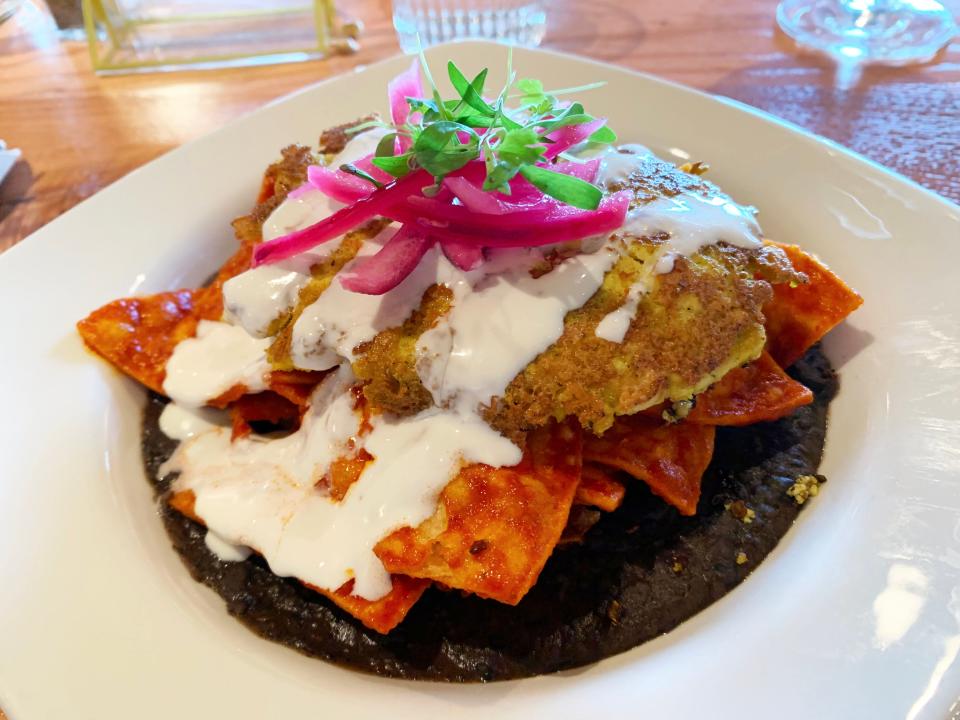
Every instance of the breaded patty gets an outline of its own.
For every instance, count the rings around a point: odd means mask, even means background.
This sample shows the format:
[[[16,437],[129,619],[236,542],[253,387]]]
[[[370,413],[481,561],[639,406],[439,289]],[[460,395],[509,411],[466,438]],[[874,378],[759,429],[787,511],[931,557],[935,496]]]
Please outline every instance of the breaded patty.
[[[707,251],[690,259],[678,258],[671,273],[655,275],[651,271],[657,247],[648,241],[635,242],[606,277],[600,290],[582,307],[567,314],[563,335],[523,370],[485,412],[486,420],[506,434],[539,426],[552,419],[575,415],[584,426],[599,434],[611,426],[616,415],[629,415],[662,401],[686,399],[706,389],[733,368],[759,357],[765,341],[761,308],[772,294],[768,283],[743,277],[722,253]],[[621,344],[597,337],[595,331],[602,319],[621,305],[631,284],[646,274],[651,289],[640,299],[637,311]]]
[[[624,251],[596,294],[582,307],[567,314],[563,335],[528,365],[484,411],[485,418],[500,431],[515,438],[552,420],[573,416],[593,432],[602,433],[618,415],[631,414],[666,400],[678,401],[700,393],[732,369],[759,357],[765,342],[761,307],[771,296],[770,283],[803,281],[780,248],[769,246],[751,251],[723,244],[709,246],[690,258],[677,258],[671,273],[657,274],[653,271],[667,236],[647,238],[623,237]],[[416,367],[416,340],[450,310],[453,293],[440,285],[427,289],[419,307],[401,326],[381,331],[374,339],[355,349],[354,373],[364,382],[364,394],[374,411],[402,415],[414,414],[432,406],[432,397],[420,380]],[[376,224],[348,236],[330,261],[314,269],[312,281],[302,290],[295,310],[276,322],[277,337],[268,355],[276,368],[290,368],[289,345],[291,328],[301,311],[321,294],[341,267],[354,256],[363,238],[372,236],[378,228]],[[632,208],[683,192],[717,193],[717,189],[694,173],[684,172],[654,157],[644,159],[626,182],[615,187],[633,191]],[[596,337],[596,329],[602,318],[623,304],[631,284],[645,279],[648,285],[622,344]]]
[[[761,307],[771,296],[770,283],[803,281],[782,251],[775,247],[747,250],[723,244],[709,246],[691,258],[678,258],[671,273],[656,275],[654,269],[666,236],[650,238],[623,238],[625,252],[605,278],[602,286],[584,306],[567,314],[563,335],[524,369],[484,411],[485,419],[509,437],[556,420],[575,415],[584,427],[601,434],[617,415],[631,414],[666,400],[678,401],[700,393],[732,369],[759,357],[765,342]],[[387,330],[366,346],[354,368],[367,383],[364,391],[374,409],[402,415],[421,411],[433,404],[416,371],[415,339],[449,309],[449,299],[439,300],[429,291],[415,315],[416,322],[400,331]],[[715,188],[696,175],[684,173],[668,163],[652,158],[644,161],[624,186],[635,192],[634,207],[682,192],[716,192]],[[631,284],[645,279],[650,285],[621,344],[595,336],[599,321],[623,304]]]

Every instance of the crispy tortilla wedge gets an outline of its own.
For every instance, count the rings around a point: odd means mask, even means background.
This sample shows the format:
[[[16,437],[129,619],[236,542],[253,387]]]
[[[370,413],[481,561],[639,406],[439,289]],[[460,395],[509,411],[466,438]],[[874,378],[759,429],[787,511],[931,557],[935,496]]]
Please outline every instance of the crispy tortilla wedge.
[[[709,389],[696,397],[696,405],[685,418],[687,423],[729,426],[740,426],[778,419],[813,401],[813,393],[803,385],[789,377],[768,353],[764,352],[756,361],[731,371]]]
[[[250,266],[251,246],[243,245],[221,268],[212,284],[203,288],[160,293],[150,296],[118,299],[99,308],[77,324],[78,331],[87,347],[115,366],[122,372],[158,393],[162,393],[165,366],[178,342],[193,336],[200,320],[220,320],[223,310],[222,283]]]
[[[482,465],[467,466],[442,492],[437,512],[417,528],[402,528],[379,542],[374,550],[388,571],[437,581],[445,585],[513,605],[520,601],[535,582],[563,532],[580,478],[581,460],[579,427],[565,424],[551,426],[529,433],[523,460],[515,467],[493,468]]]
[[[593,463],[584,463],[580,483],[577,488],[574,501],[578,505],[586,505],[594,507],[606,512],[613,512],[622,504],[626,491],[625,486],[615,478],[609,469]]]
[[[382,634],[386,634],[400,623],[430,584],[428,580],[405,577],[395,574],[391,576],[392,589],[386,596],[374,601],[351,595],[353,580],[349,581],[335,591],[329,591],[304,583],[304,585],[328,598],[343,610],[359,620],[366,626]],[[168,501],[170,507],[200,524],[205,522],[195,513],[195,496],[191,490],[170,494]]]
[[[695,515],[699,497],[701,478],[712,457],[716,427],[686,423],[666,424],[658,420],[637,415],[621,418],[601,437],[585,435],[582,455],[585,460],[622,470],[634,477],[647,483],[652,491],[685,515]]]
[[[803,284],[785,284],[773,286],[773,298],[763,306],[767,335],[767,348],[772,358],[783,367],[788,367],[799,358],[813,345],[863,303],[862,297],[852,289],[815,257],[792,245],[773,243],[787,254],[796,269],[808,277],[810,282]]]

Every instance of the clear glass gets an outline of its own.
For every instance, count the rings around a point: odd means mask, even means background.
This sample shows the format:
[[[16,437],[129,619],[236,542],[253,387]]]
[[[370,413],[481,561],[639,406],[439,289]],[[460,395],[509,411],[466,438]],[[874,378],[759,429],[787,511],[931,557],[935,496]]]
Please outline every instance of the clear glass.
[[[21,0],[0,0],[0,23],[12,16],[21,4]]]
[[[393,0],[393,20],[402,50],[407,53],[417,52],[419,48],[447,41],[466,39],[489,39],[517,45],[536,46],[542,41],[546,28],[546,2],[531,2],[527,0]]]
[[[899,65],[930,61],[958,32],[957,25],[950,12],[935,0],[783,0],[777,8],[777,21],[782,30],[800,45],[829,55],[842,65],[877,63]]]
[[[85,28],[94,69],[101,74],[174,70],[186,67],[223,67],[298,61],[335,52],[348,52],[355,48],[359,27],[354,23],[341,22],[331,0],[82,0]]]

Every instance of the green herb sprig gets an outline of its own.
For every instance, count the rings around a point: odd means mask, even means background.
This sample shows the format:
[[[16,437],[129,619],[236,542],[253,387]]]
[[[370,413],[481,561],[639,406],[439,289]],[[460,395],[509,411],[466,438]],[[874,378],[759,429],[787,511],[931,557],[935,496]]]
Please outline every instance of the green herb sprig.
[[[447,73],[458,97],[447,100],[442,99],[422,52],[419,58],[428,84],[428,98],[407,98],[412,117],[417,115],[419,120],[396,126],[380,121],[371,121],[352,128],[353,133],[376,126],[390,130],[377,145],[372,163],[395,178],[400,178],[421,167],[435,177],[438,186],[442,179],[480,157],[484,157],[486,174],[482,189],[510,194],[510,181],[519,174],[547,195],[572,206],[592,210],[597,208],[603,196],[601,189],[588,182],[538,165],[552,141],[547,135],[561,128],[594,121],[579,102],[563,104],[557,97],[600,87],[602,83],[547,92],[539,80],[529,78],[517,79],[512,69],[512,55],[508,57],[507,81],[493,102],[484,99],[484,89],[488,73],[486,67],[470,81],[453,61],[447,63]],[[588,143],[613,144],[617,138],[612,130],[604,126],[588,137]],[[407,138],[409,150],[396,154],[397,137]],[[345,170],[379,185],[371,176],[351,166]],[[519,105],[507,110],[507,100],[519,101]]]

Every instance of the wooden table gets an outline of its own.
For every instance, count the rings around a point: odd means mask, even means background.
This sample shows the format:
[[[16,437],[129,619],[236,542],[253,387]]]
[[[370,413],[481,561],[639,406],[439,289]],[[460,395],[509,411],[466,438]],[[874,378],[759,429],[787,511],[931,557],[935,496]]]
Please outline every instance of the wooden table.
[[[834,140],[900,172],[955,201],[960,201],[960,42],[955,42],[931,66],[869,70],[854,91],[836,90],[830,65],[799,53],[774,26],[775,0],[680,0],[627,3],[622,0],[594,0],[590,3],[550,0],[547,46],[646,71],[751,104]],[[0,250],[10,247],[50,220],[143,163],[270,100],[312,82],[398,52],[387,0],[341,0],[342,7],[367,25],[358,54],[290,65],[240,69],[100,78],[92,74],[84,43],[60,43],[45,7],[27,3],[12,20],[0,26],[0,138],[23,150],[23,159],[0,189]],[[960,0],[950,0],[955,12],[960,12]]]

